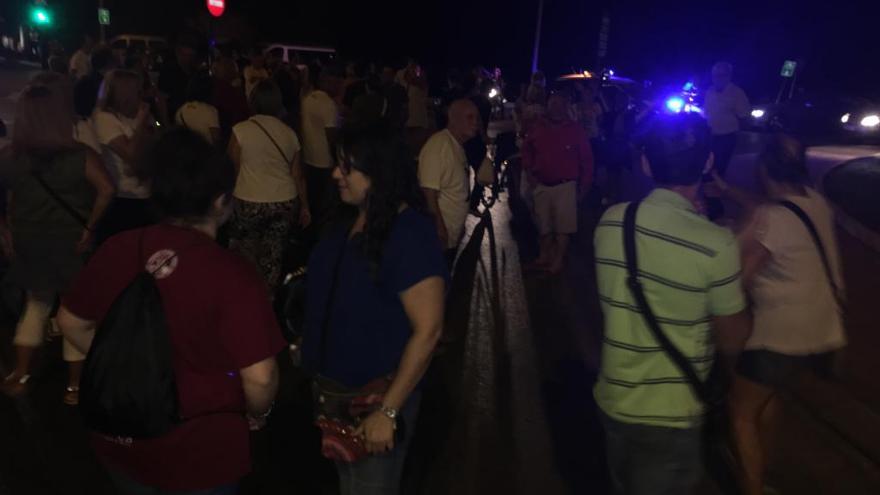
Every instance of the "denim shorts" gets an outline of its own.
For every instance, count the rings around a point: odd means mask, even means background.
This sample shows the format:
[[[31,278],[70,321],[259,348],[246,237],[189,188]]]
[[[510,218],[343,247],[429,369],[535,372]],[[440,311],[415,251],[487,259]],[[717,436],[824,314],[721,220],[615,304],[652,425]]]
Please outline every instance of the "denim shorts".
[[[830,352],[808,355],[789,355],[767,350],[747,350],[740,354],[737,364],[737,373],[750,381],[769,387],[780,389],[785,389],[793,387],[803,372],[810,371],[825,379],[831,375],[834,353]]]

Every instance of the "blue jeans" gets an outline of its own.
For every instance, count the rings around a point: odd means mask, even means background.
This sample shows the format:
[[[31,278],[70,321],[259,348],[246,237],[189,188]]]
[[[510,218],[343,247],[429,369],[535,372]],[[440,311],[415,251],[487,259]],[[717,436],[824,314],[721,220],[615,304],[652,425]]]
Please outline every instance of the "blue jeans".
[[[403,440],[397,443],[392,451],[385,454],[372,455],[355,463],[336,462],[336,466],[339,477],[340,487],[340,495],[398,495],[407,451],[414,432],[421,396],[419,391],[414,391],[401,411],[401,415],[405,426]]]
[[[701,428],[682,429],[623,423],[615,420],[600,411],[606,435],[606,447],[612,487],[614,495],[679,495],[691,493],[699,480],[702,471]]]
[[[238,483],[223,486],[200,490],[188,491],[169,491],[160,489],[142,484],[117,471],[111,470],[107,470],[120,495],[235,495],[238,490]]]

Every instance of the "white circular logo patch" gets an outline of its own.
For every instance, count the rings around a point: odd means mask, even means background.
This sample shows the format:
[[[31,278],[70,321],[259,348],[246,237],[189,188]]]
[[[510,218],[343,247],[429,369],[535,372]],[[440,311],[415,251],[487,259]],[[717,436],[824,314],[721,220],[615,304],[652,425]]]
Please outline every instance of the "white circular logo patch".
[[[154,276],[157,280],[166,278],[172,274],[178,265],[178,258],[175,252],[171,250],[165,249],[157,252],[150,257],[146,265],[146,270]]]

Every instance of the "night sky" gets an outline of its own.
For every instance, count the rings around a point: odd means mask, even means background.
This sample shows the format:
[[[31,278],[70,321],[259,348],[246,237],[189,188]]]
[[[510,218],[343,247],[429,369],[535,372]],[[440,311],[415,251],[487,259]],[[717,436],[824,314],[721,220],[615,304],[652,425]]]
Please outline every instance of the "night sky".
[[[771,0],[712,1],[610,0],[546,0],[541,66],[550,76],[595,66],[599,23],[604,9],[611,13],[611,34],[608,61],[621,75],[657,81],[676,81],[692,77],[703,78],[714,60],[725,59],[735,63],[738,81],[753,95],[766,96],[776,92],[780,67],[786,58],[801,60],[804,64],[803,83],[812,90],[843,88],[865,94],[880,93],[880,8],[862,0],[813,1]],[[396,62],[410,54],[420,59],[433,73],[435,81],[448,66],[482,64],[500,66],[511,80],[526,79],[530,65],[537,0],[408,0],[343,2],[326,0],[227,0],[227,19],[221,22],[255,41],[294,41],[332,45],[345,55]],[[113,19],[112,32],[152,32],[171,35],[186,25],[206,26],[205,0],[105,0]],[[87,23],[94,31],[97,0],[49,0],[65,22],[59,25],[59,37],[69,39]]]

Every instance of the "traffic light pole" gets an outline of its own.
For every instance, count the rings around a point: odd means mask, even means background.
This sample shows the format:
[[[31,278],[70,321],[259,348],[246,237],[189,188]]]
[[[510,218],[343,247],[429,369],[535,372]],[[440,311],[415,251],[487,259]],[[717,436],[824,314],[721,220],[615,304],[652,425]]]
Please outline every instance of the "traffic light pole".
[[[99,22],[100,34],[100,40],[101,44],[106,43],[106,26],[102,23]],[[103,10],[104,6],[104,0],[98,0],[98,8]]]

